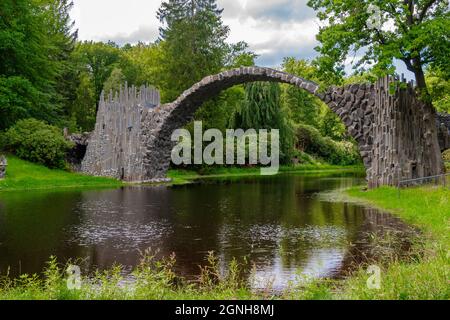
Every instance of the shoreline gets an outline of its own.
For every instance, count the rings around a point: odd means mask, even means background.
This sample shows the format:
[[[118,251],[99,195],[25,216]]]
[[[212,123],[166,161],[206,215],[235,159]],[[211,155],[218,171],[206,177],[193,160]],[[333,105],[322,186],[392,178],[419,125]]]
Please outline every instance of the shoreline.
[[[195,171],[189,170],[169,170],[168,177],[173,180],[167,184],[174,185],[178,185],[189,184],[199,180],[235,178],[236,179],[247,177],[271,177],[269,176],[264,176],[260,175],[259,168],[213,168],[211,173],[203,175]],[[342,172],[351,173],[359,173],[363,174],[365,171],[364,167],[356,165],[354,166],[319,165],[305,165],[289,166],[281,166],[279,172],[275,176],[292,173],[305,174],[321,174],[319,173],[329,174]]]
[[[114,188],[130,186],[141,186],[180,185],[189,184],[202,179],[238,178],[243,177],[260,176],[259,168],[229,168],[217,167],[209,169],[209,173],[203,175],[195,171],[175,169],[169,170],[168,176],[172,181],[157,183],[129,183],[106,177],[95,177],[67,171],[49,169],[43,166],[25,161],[13,156],[8,156],[9,165],[7,171],[6,178],[0,181],[0,193],[4,192],[27,191],[71,189]],[[281,166],[278,175],[283,174],[292,173],[313,174],[322,173],[326,174],[336,172],[364,172],[363,166],[343,166],[323,165],[318,165]]]
[[[450,221],[450,189],[444,187],[428,186],[422,186],[402,190],[399,198],[397,189],[392,187],[382,187],[374,190],[362,191],[360,187],[355,187],[336,193],[341,196],[340,201],[349,201],[388,213],[420,231],[420,236],[413,245],[411,255],[405,260],[393,260],[380,263],[382,280],[381,290],[367,290],[368,272],[362,267],[342,283],[338,297],[345,299],[368,299],[372,300],[385,299],[429,299],[446,300],[450,299],[450,288],[448,284],[449,275],[448,267],[450,260],[450,236],[448,232]]]
[[[200,299],[207,296],[213,299],[235,298],[240,299],[264,299],[268,298],[293,300],[318,299],[367,299],[371,300],[386,299],[437,299],[444,300],[450,298],[450,288],[447,287],[449,258],[448,252],[449,244],[448,226],[450,217],[450,190],[431,186],[419,187],[403,190],[399,199],[396,189],[387,187],[366,191],[361,190],[364,185],[322,194],[331,201],[350,202],[377,209],[399,218],[410,226],[419,228],[421,232],[421,241],[413,244],[412,255],[405,260],[388,260],[375,263],[380,265],[382,279],[380,290],[367,289],[367,265],[356,265],[354,271],[342,278],[316,279],[309,283],[295,285],[276,295],[272,294],[268,297],[263,293],[250,291],[243,283],[225,278],[212,287],[192,287],[191,283],[174,289],[169,282],[154,284],[165,293],[158,299]],[[14,298],[18,295],[32,299],[37,296],[46,299],[58,299],[59,294],[67,294],[74,299],[85,299],[85,294],[93,294],[94,287],[101,297],[103,289],[107,291],[113,283],[104,283],[105,288],[91,285],[79,292],[58,291],[65,279],[65,274],[62,268],[55,277],[55,288],[57,296],[50,296],[45,286],[38,282],[32,291],[18,283],[16,287],[0,288],[0,299]],[[139,298],[151,300],[154,293],[146,288]],[[124,298],[123,293],[119,288],[110,298]],[[155,274],[148,274],[149,279],[154,279]],[[135,295],[125,296],[135,300]],[[167,277],[172,277],[168,269]],[[96,290],[92,298],[96,300]],[[115,273],[112,269],[107,272]],[[428,205],[423,207],[424,201]],[[328,170],[327,173],[337,170]],[[206,178],[201,176],[197,179]]]

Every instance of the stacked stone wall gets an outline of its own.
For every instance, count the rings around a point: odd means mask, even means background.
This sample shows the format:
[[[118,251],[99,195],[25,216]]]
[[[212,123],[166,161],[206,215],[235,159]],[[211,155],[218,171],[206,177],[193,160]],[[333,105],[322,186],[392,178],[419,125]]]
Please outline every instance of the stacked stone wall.
[[[374,188],[383,185],[397,185],[400,181],[436,175],[443,173],[443,164],[437,137],[436,112],[432,106],[422,102],[418,99],[413,84],[404,82],[402,86],[394,77],[387,76],[377,81],[375,88],[376,100],[374,108],[375,119],[372,125],[373,129],[373,147],[371,151],[372,164],[367,173],[367,177],[370,187]]]
[[[1,155],[0,156],[0,179],[4,179],[6,175],[7,164],[7,160],[5,156]]]
[[[450,149],[450,114],[446,113],[439,113],[437,116],[438,139],[438,140],[442,152],[448,149]]]
[[[81,165],[81,171],[90,175],[110,177],[127,181],[139,182],[146,180],[146,170],[143,158],[146,152],[146,142],[143,138],[142,119],[160,104],[159,92],[153,88],[142,87],[138,90],[135,86],[129,88],[126,86],[113,96],[112,92],[105,98],[103,92],[100,100],[95,129],[90,138],[86,153]]]

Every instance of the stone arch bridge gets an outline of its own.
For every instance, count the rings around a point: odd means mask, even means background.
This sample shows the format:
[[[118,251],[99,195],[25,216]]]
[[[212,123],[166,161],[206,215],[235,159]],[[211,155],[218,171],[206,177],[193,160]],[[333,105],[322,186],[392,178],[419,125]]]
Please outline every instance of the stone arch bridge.
[[[435,111],[431,106],[421,103],[416,97],[411,83],[397,87],[394,93],[389,91],[396,79],[389,77],[381,78],[374,84],[354,84],[343,87],[332,87],[322,92],[317,84],[297,76],[269,68],[255,67],[241,67],[204,78],[182,94],[173,102],[161,105],[159,101],[159,94],[155,89],[143,87],[139,89],[126,86],[114,95],[110,93],[108,97],[101,96],[96,126],[88,145],[86,154],[82,163],[82,171],[88,174],[99,176],[108,176],[135,182],[160,181],[165,179],[170,163],[171,151],[174,145],[170,138],[173,131],[183,127],[193,119],[195,111],[207,100],[217,95],[223,90],[239,84],[257,81],[268,81],[291,84],[314,95],[330,107],[344,123],[349,134],[356,140],[367,171],[367,178],[370,186],[395,185],[399,180],[433,175],[442,173],[443,167],[437,136],[436,119]]]

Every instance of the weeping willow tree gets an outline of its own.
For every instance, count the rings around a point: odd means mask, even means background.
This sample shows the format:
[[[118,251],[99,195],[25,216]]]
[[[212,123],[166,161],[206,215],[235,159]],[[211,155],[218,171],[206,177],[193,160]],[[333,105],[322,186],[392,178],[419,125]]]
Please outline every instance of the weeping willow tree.
[[[293,130],[282,108],[281,99],[281,90],[278,83],[266,82],[254,82],[245,85],[245,96],[240,106],[231,119],[233,128],[240,128],[245,130],[250,129],[278,129],[280,133],[280,161],[285,163],[290,162],[294,144],[294,137]]]

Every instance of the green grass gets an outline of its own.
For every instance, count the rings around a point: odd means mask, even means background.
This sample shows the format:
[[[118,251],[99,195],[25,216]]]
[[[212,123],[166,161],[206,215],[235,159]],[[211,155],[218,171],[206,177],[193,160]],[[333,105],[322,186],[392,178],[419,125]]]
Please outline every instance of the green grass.
[[[449,241],[450,229],[450,188],[427,186],[425,187],[419,187],[402,189],[399,194],[398,189],[389,187],[384,187],[368,191],[361,191],[360,188],[353,188],[348,191],[348,195],[362,200],[376,207],[379,207],[399,216],[405,221],[409,223],[417,226],[423,231],[429,234],[437,241],[450,245]]]
[[[26,190],[59,188],[80,187],[113,187],[122,185],[122,182],[109,178],[93,177],[61,170],[52,170],[40,165],[31,163],[12,156],[7,157],[8,162],[6,178],[0,181],[0,192],[7,191],[15,191]]]
[[[384,187],[364,192],[355,187],[347,192],[350,196],[372,206],[386,210],[398,216],[403,220],[419,228],[422,233],[420,243],[415,244],[414,250],[421,255],[411,261],[393,261],[382,268],[382,281],[380,290],[368,290],[366,284],[368,276],[362,268],[354,276],[345,281],[338,296],[347,299],[442,299],[446,300],[450,299],[450,268],[450,244],[449,240],[450,228],[450,190],[442,187],[420,187],[401,190],[399,198],[397,189]]]
[[[58,264],[53,257],[43,275],[23,275],[17,279],[6,277],[0,279],[0,299],[255,299],[441,299],[446,300],[450,299],[449,269],[450,257],[450,240],[449,236],[450,220],[450,190],[439,187],[426,187],[403,189],[399,198],[397,189],[384,187],[375,190],[363,191],[359,188],[353,188],[345,192],[347,199],[390,212],[421,230],[420,241],[414,244],[410,259],[402,260],[390,260],[378,262],[381,269],[381,286],[379,290],[367,288],[368,276],[365,265],[343,280],[318,280],[305,285],[293,285],[280,294],[274,296],[269,289],[258,292],[252,292],[244,281],[240,280],[240,275],[246,267],[233,262],[229,265],[229,274],[224,276],[219,273],[218,264],[214,257],[209,257],[210,265],[203,269],[199,282],[193,283],[177,277],[173,271],[174,260],[155,261],[149,255],[145,256],[142,263],[134,269],[133,274],[136,281],[132,284],[123,281],[120,267],[114,267],[106,271],[83,277],[83,284],[81,290],[68,290],[64,267]],[[17,190],[77,186],[115,186],[121,183],[114,180],[88,177],[61,171],[50,170],[10,156],[7,179],[0,182],[0,190]],[[259,169],[225,169],[221,168],[208,171],[209,177],[227,177],[259,174]],[[329,166],[303,166],[299,167],[283,167],[280,172],[313,172],[319,170],[341,170],[349,168]],[[180,183],[206,177],[191,171],[171,171],[170,175]]]
[[[248,272],[249,265],[241,265],[234,261],[230,264],[228,274],[221,276],[217,258],[210,255],[208,259],[209,263],[203,270],[198,282],[192,283],[176,276],[173,270],[175,258],[156,261],[149,255],[144,256],[141,264],[133,270],[134,283],[124,282],[120,267],[114,267],[106,271],[83,276],[81,290],[68,290],[64,266],[58,265],[54,257],[41,277],[34,275],[24,275],[15,280],[5,277],[0,280],[0,299],[160,299],[187,300],[206,299],[365,299],[436,299],[448,300],[450,296],[449,275],[449,246],[450,190],[432,187],[422,187],[403,190],[399,198],[396,188],[383,188],[364,192],[357,188],[348,189],[347,194],[355,201],[390,211],[407,222],[420,228],[422,241],[416,243],[410,259],[400,261],[394,260],[383,261],[378,265],[382,268],[380,289],[368,289],[367,284],[368,276],[365,265],[344,280],[319,280],[303,285],[293,284],[283,292],[275,295],[269,289],[253,293],[239,275]]]
[[[199,179],[236,178],[250,176],[260,176],[260,168],[256,167],[246,167],[242,168],[236,167],[212,167],[200,173],[198,171],[178,169],[170,169],[167,176],[172,179],[172,184],[186,184]],[[279,174],[288,173],[323,173],[344,172],[342,171],[351,172],[364,172],[364,167],[360,166],[342,166],[323,164],[301,164],[303,165],[290,166],[286,165],[280,166]]]
[[[29,190],[80,187],[112,187],[124,185],[123,183],[112,178],[95,177],[59,170],[53,170],[41,165],[28,162],[20,159],[14,156],[8,156],[8,165],[6,178],[0,181],[0,192],[5,191],[12,191]],[[260,169],[255,167],[247,168],[239,168],[211,167],[202,174],[195,171],[187,170],[169,170],[168,177],[172,179],[171,184],[182,184],[191,183],[193,180],[207,178],[216,178],[250,176],[260,175]],[[360,166],[337,166],[322,164],[307,164],[309,165],[287,166],[280,166],[280,173],[295,172],[306,172],[310,173],[317,172],[362,171],[365,169]]]

